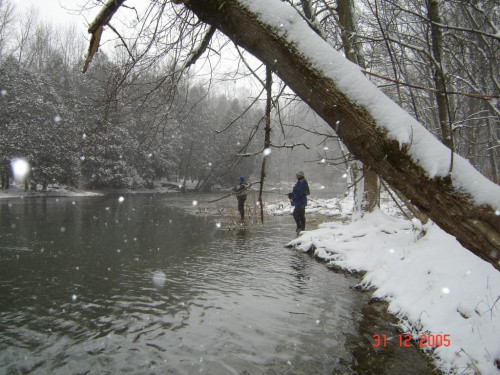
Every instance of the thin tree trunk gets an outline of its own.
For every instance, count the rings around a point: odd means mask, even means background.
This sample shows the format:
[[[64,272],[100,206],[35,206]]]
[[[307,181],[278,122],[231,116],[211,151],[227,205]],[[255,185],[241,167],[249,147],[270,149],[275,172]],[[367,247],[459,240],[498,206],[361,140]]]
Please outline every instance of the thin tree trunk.
[[[190,165],[192,155],[193,151],[193,143],[195,142],[191,142],[188,156],[184,170],[184,174],[183,183],[181,190],[182,192],[186,192],[186,184],[187,180],[188,172]]]
[[[495,138],[493,131],[492,125],[490,119],[486,119],[486,124],[488,132],[488,137],[489,141],[488,143],[489,147],[488,151],[491,170],[492,175],[492,179],[495,183],[500,184],[500,178],[499,173],[496,156],[497,142],[494,142]]]
[[[442,21],[440,14],[440,5],[439,0],[429,0],[428,7],[428,16],[431,23],[430,27],[431,31],[432,49],[432,55],[435,63],[434,66],[434,79],[435,87],[439,92],[435,94],[438,112],[439,121],[441,132],[442,141],[446,146],[452,150],[454,149],[452,136],[449,121],[446,89],[445,74],[443,66],[443,36],[442,31],[439,25]]]
[[[264,150],[262,165],[261,170],[261,177],[259,195],[259,202],[261,217],[261,222],[264,223],[264,213],[262,196],[264,184],[264,182],[266,175],[266,165],[267,155],[266,150],[268,150],[270,146],[271,119],[271,115],[272,83],[272,70],[268,64],[266,67],[266,91],[267,95],[266,100],[266,111],[265,115],[266,119],[265,133]]]
[[[355,13],[353,0],[338,0],[337,5],[337,12],[339,16],[339,21],[342,31],[341,36],[343,43],[345,56],[351,61],[358,64],[364,69],[366,68],[364,56],[361,50],[357,47],[356,38],[356,31]],[[364,185],[362,189],[358,187],[354,189],[355,195],[355,210],[359,208],[362,216],[364,212],[372,212],[375,208],[379,206],[380,199],[379,190],[379,183],[377,174],[367,166],[363,164],[363,177],[359,182]],[[356,195],[360,193],[362,194],[361,200]],[[357,205],[358,200],[362,201],[359,207]],[[358,183],[355,179],[356,186]]]

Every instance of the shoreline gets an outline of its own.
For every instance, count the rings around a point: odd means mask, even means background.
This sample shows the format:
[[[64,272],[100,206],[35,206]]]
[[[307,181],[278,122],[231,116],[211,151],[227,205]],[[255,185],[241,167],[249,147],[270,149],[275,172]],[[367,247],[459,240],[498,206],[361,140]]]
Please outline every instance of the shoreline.
[[[158,187],[151,189],[140,189],[136,190],[130,189],[112,189],[112,188],[101,190],[84,190],[76,188],[60,187],[49,187],[47,191],[31,191],[33,190],[25,191],[22,187],[15,185],[10,185],[9,190],[0,190],[0,200],[7,199],[15,199],[53,197],[87,197],[124,194],[143,194],[166,193],[178,193],[179,191],[170,188]]]

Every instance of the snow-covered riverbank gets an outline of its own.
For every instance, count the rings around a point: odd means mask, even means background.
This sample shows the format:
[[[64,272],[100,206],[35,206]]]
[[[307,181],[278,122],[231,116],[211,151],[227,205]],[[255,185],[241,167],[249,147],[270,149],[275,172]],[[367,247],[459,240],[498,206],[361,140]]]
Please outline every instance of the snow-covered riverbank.
[[[392,205],[386,204],[382,208],[355,221],[324,223],[303,233],[288,244],[301,251],[312,251],[316,257],[323,259],[331,266],[346,270],[365,272],[360,286],[373,290],[373,297],[387,301],[391,313],[398,317],[401,335],[374,337],[374,346],[379,339],[382,347],[387,339],[404,348],[409,334],[422,349],[431,355],[437,367],[446,373],[496,375],[500,374],[500,272],[464,248],[451,236],[432,223],[422,226],[420,222],[396,217]],[[349,217],[352,200],[347,198],[312,202],[305,211],[310,214],[314,212],[333,217]],[[286,201],[268,206],[268,212],[276,214],[288,214],[292,211]]]
[[[46,191],[31,191],[33,190],[25,191],[23,186],[14,184],[11,184],[8,190],[0,190],[0,199],[22,198],[29,197],[74,197],[97,196],[112,194],[116,195],[123,194],[152,193],[165,193],[178,192],[179,190],[174,189],[172,185],[156,186],[152,189],[139,189],[135,190],[129,189],[110,189],[90,191],[62,185],[49,185]]]
[[[23,186],[11,184],[8,190],[0,190],[0,199],[22,198],[27,197],[65,197],[88,196],[98,196],[103,194],[98,192],[85,191],[80,189],[49,185],[46,191],[25,191]]]

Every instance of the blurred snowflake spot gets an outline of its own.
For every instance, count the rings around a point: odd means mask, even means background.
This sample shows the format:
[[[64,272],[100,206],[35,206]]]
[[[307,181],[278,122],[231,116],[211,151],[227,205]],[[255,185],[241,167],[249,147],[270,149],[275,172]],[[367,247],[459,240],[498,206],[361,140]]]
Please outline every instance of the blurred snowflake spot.
[[[30,169],[29,163],[24,159],[20,158],[16,158],[11,161],[11,165],[14,179],[18,181],[23,181],[27,175]]]
[[[162,270],[154,272],[153,277],[153,284],[157,287],[162,287],[165,285],[166,279],[166,275]]]
[[[61,117],[58,115],[57,114],[54,118],[54,122],[57,123],[59,123],[61,121]]]

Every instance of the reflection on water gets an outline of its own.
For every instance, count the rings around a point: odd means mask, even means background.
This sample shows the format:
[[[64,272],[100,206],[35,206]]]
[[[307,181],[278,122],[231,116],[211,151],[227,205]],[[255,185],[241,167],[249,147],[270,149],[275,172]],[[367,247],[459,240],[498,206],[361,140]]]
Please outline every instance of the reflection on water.
[[[187,374],[203,372],[210,374],[317,374],[350,373],[356,361],[339,359],[352,358],[352,346],[366,340],[359,329],[367,299],[361,294],[350,289],[358,280],[331,271],[306,255],[283,247],[295,230],[290,217],[268,218],[266,224],[228,231],[218,229],[213,218],[193,214],[189,198],[165,195],[131,195],[120,202],[116,197],[24,199],[0,202],[0,257],[2,268],[0,280],[0,372],[8,374],[27,373],[41,374],[112,373],[149,374]]]

